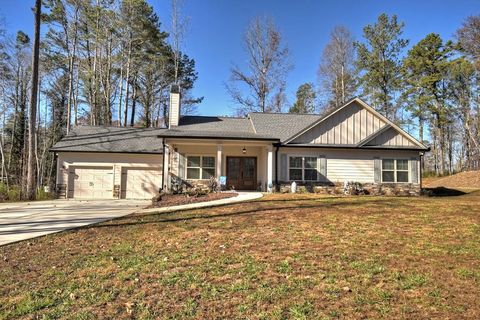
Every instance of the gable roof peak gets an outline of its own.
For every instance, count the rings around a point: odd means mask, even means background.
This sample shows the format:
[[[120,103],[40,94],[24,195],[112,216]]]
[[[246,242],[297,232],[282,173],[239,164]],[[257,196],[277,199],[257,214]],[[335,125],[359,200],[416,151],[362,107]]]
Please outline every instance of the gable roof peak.
[[[345,108],[355,102],[363,108],[370,112],[382,120],[387,124],[416,145],[421,149],[428,150],[429,148],[408,133],[390,120],[372,107],[358,96],[351,99],[344,104],[331,110],[324,115],[319,119],[311,124],[306,126],[304,129],[299,131],[295,134],[289,138],[283,141],[284,144],[287,144],[291,142],[308,131],[315,127],[341,110]]]

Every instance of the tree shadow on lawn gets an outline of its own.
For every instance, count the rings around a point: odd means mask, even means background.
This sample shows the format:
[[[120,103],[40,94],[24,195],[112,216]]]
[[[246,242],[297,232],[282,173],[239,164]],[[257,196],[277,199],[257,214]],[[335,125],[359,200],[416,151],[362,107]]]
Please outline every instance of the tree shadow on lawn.
[[[460,196],[468,194],[470,193],[468,193],[460,190],[443,187],[437,187],[433,188],[423,188],[422,191],[423,194],[429,197],[445,197]],[[474,193],[478,191],[474,191],[469,194]]]
[[[309,209],[313,209],[317,208],[326,209],[345,207],[358,205],[358,202],[346,201],[347,202],[325,203],[320,203],[309,205],[292,206],[270,207],[264,208],[258,207],[246,210],[230,212],[218,214],[201,214],[195,215],[194,212],[198,210],[204,210],[209,208],[193,209],[163,213],[154,213],[121,217],[99,224],[82,227],[81,229],[88,229],[110,227],[121,227],[135,225],[172,223],[179,222],[183,222],[191,220],[204,220],[220,218],[264,214],[277,214],[281,211],[286,210]],[[380,206],[387,206],[391,205],[391,201],[388,199],[377,199],[372,200],[372,204]],[[234,204],[227,204],[227,205],[214,207],[217,208],[223,208],[236,205]],[[179,215],[185,214],[186,216],[168,218],[168,216]],[[379,211],[375,213],[385,214],[385,211]],[[149,218],[149,221],[143,221],[142,218]],[[127,221],[133,219],[136,221]],[[371,215],[373,212],[369,212]],[[264,202],[269,202],[269,200]]]

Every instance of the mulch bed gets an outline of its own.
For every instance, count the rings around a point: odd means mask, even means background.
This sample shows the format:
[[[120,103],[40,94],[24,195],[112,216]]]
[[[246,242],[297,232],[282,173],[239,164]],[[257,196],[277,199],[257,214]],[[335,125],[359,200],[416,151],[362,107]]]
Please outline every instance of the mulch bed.
[[[195,203],[203,202],[222,199],[229,198],[237,196],[237,193],[231,192],[222,192],[220,193],[210,193],[205,195],[199,196],[191,196],[180,194],[172,195],[174,194],[169,194],[162,196],[162,200],[151,205],[147,208],[158,208],[170,206],[174,206]]]

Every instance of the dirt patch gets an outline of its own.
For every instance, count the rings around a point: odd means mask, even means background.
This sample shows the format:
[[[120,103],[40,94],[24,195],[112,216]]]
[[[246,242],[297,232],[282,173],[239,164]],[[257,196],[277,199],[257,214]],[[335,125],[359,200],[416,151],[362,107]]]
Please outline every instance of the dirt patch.
[[[468,189],[480,189],[480,171],[465,171],[453,175],[441,177],[429,177],[424,179],[423,183],[424,187],[430,188],[441,187],[451,188]]]
[[[167,194],[162,196],[162,200],[151,205],[147,208],[159,208],[164,207],[181,205],[195,203],[210,201],[229,198],[237,196],[237,193],[231,192],[222,192],[220,193],[209,193],[204,195],[198,196],[190,196],[181,194],[177,195]]]

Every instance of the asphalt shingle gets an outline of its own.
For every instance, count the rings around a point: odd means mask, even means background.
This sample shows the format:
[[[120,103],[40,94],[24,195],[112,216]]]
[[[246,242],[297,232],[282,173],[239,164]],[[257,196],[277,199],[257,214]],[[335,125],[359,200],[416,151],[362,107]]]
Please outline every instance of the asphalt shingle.
[[[85,152],[116,152],[139,153],[163,153],[162,140],[157,136],[166,129],[150,128],[136,128],[114,127],[90,126],[77,126],[72,129],[69,134],[52,147],[50,151]]]
[[[296,114],[274,113],[251,113],[249,116],[255,129],[256,133],[261,135],[268,134],[277,138],[282,142],[291,137],[320,119],[321,115],[309,114]]]

